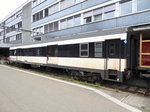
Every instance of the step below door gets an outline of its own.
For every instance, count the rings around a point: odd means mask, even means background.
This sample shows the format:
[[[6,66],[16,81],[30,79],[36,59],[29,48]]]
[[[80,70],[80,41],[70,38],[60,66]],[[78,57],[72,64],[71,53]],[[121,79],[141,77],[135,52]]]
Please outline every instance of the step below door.
[[[105,78],[109,80],[118,81],[120,80],[119,77],[121,65],[121,57],[120,59],[121,55],[121,43],[120,39],[116,39],[112,40],[107,40],[106,43],[106,59],[105,64],[106,62],[105,66],[106,64],[105,68],[106,70],[105,74]]]

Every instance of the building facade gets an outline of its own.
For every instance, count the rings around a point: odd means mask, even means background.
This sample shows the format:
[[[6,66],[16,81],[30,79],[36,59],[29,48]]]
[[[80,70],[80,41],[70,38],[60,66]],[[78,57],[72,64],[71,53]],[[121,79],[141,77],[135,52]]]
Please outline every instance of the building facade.
[[[145,24],[149,24],[150,20],[148,16],[149,14],[150,16],[150,2],[147,0],[40,0],[35,0],[33,1],[32,10],[32,38],[34,42],[39,41],[44,41],[42,42],[49,40],[62,39],[66,37],[68,39],[73,37],[74,38],[79,37],[84,34],[89,34],[89,33],[93,34],[98,35],[97,33],[103,33],[100,35],[107,34],[109,34],[109,29],[110,31],[116,29],[124,30],[121,32],[127,32],[127,28],[131,27],[132,26],[136,26]],[[105,31],[108,30],[106,34]],[[116,33],[118,32],[113,32]],[[77,35],[79,36],[74,36]]]
[[[26,44],[39,42],[54,41],[60,39],[78,38],[83,36],[90,35],[106,35],[110,33],[112,34],[119,33],[118,30],[121,32],[127,32],[131,26],[137,26],[142,25],[149,24],[150,20],[148,16],[150,13],[150,2],[147,0],[30,0],[18,8],[7,17],[3,20],[1,22],[2,29],[0,31],[0,43],[6,45],[10,44],[10,45],[14,46],[18,44]]]
[[[5,46],[9,47],[14,46],[18,44],[27,43],[29,43],[29,41],[31,38],[31,14],[32,2],[30,1],[25,2],[22,6],[21,6],[14,11],[9,15],[1,21],[0,26],[1,26],[0,35],[0,47]]]

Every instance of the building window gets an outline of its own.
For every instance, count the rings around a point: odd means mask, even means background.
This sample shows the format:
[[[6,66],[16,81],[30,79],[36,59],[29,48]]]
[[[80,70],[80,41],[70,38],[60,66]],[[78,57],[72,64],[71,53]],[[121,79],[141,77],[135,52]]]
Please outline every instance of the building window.
[[[114,11],[110,12],[108,12],[104,14],[104,19],[106,19],[114,17]]]
[[[8,37],[5,39],[5,43],[9,43],[10,41],[10,37]]]
[[[94,21],[98,21],[102,20],[102,14],[98,14],[100,15],[95,15],[94,17]]]
[[[49,15],[50,15],[58,11],[59,11],[59,4],[58,3],[54,5],[53,5],[47,9],[49,10],[48,13],[49,11]]]
[[[67,28],[67,22],[65,18],[63,21],[62,19],[60,23],[61,25],[61,29],[63,29]]]
[[[76,26],[81,24],[81,15],[78,15],[74,16],[74,25]]]
[[[48,33],[49,31],[49,25],[45,25],[44,28],[44,33]]]
[[[40,27],[40,34],[44,34],[44,27],[42,27],[44,26]]]
[[[81,15],[76,15],[62,20],[60,22],[60,28],[63,29],[68,28],[82,24],[81,23]]]
[[[19,22],[17,25],[18,28],[22,28],[22,22]]]
[[[15,25],[14,25],[10,27],[10,30],[11,32],[16,30]]]
[[[16,40],[21,40],[22,38],[22,33],[16,35]]]
[[[36,15],[33,15],[33,22],[37,21],[36,20]]]
[[[106,7],[104,7],[104,19],[106,19],[111,18],[115,16],[115,4],[111,5],[110,5]]]
[[[92,19],[93,11],[88,12],[84,13],[84,23],[88,23],[92,22]]]
[[[67,27],[72,27],[74,24],[73,17],[69,17],[71,18],[67,18]]]
[[[88,17],[84,18],[84,23],[88,23],[92,22],[92,17]]]
[[[47,32],[52,32],[53,30],[53,23],[50,23],[49,26],[49,31]]]
[[[130,0],[128,1],[126,1],[120,2],[120,15],[123,15],[132,13],[132,1]]]
[[[38,12],[36,15],[36,20],[37,22],[40,18],[40,16]]]
[[[54,22],[54,31],[57,31],[59,27],[59,26],[58,22]]]
[[[137,10],[140,11],[148,9],[150,9],[150,1],[148,0],[137,0]]]
[[[80,57],[88,57],[89,55],[89,44],[87,43],[83,43],[85,44],[80,44]]]
[[[62,10],[71,6],[74,5],[74,0],[61,0],[60,3],[60,10]]]
[[[95,57],[102,57],[103,56],[102,52],[103,53],[102,49],[104,48],[102,47],[102,45],[103,47],[102,42],[98,42],[100,43],[95,43]]]
[[[38,2],[38,0],[34,0],[33,3],[33,7],[37,6]]]
[[[44,27],[42,27],[44,26],[33,29],[33,36],[40,35],[44,33]]]
[[[93,11],[94,18],[94,21],[97,21],[102,20],[102,12],[103,14],[102,10],[103,12],[102,8],[100,8]]]
[[[59,25],[58,24],[58,20],[57,22],[51,23],[44,26],[44,33],[46,33],[58,30]]]
[[[39,19],[42,19],[43,17],[43,11],[40,11],[39,14]]]
[[[37,21],[43,18],[43,11],[41,11],[33,15],[33,22]]]
[[[16,35],[9,37],[9,41],[11,42],[16,40]]]
[[[1,31],[0,34],[0,36],[3,36],[4,35],[4,31]],[[2,37],[1,37],[2,39],[4,38]],[[9,27],[9,29],[10,29],[10,28]]]
[[[67,7],[66,4],[68,3],[66,1],[68,0],[63,0],[61,1],[60,2],[61,6],[60,4],[60,10],[61,10]]]
[[[11,32],[11,28],[8,27],[6,30],[6,34]]]
[[[48,8],[44,10],[45,12],[45,17],[47,17],[49,13],[49,9]]]

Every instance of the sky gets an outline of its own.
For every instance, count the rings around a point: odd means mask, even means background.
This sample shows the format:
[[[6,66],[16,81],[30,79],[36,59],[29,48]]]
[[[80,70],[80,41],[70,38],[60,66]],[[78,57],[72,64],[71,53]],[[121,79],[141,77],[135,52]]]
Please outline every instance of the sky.
[[[2,20],[12,12],[15,10],[21,5],[28,0],[1,0],[0,3],[1,1],[0,6],[0,22]]]

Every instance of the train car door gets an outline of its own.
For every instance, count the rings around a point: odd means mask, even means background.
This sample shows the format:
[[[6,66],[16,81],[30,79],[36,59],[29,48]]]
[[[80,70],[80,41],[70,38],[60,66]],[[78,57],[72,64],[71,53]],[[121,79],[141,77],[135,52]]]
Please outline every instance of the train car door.
[[[119,39],[115,39],[111,40],[106,40],[106,48],[105,46],[106,50],[105,48],[106,53],[105,51],[106,55],[105,53],[106,58],[105,65],[105,77],[107,80],[118,81],[119,81],[119,75],[120,71],[119,73],[121,66],[121,40]]]

